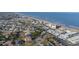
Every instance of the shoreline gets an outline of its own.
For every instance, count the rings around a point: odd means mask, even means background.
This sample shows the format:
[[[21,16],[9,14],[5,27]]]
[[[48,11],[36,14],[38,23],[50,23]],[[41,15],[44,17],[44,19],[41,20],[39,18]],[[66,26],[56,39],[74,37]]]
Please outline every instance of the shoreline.
[[[34,18],[34,19],[45,22],[57,25],[59,25],[64,28],[72,31],[76,31],[79,32],[79,27],[78,26],[68,25],[57,22],[54,21],[54,22],[49,21],[45,19],[39,18],[39,17],[27,16],[28,17]]]

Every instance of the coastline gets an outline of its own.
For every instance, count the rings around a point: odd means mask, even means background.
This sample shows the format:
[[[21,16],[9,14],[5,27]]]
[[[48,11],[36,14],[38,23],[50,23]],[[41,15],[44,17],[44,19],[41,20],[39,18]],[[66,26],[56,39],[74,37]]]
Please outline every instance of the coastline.
[[[59,25],[64,28],[68,30],[73,31],[79,32],[79,27],[74,26],[70,25],[63,24],[58,22],[54,22],[53,20],[53,22],[46,20],[48,19],[44,19],[37,17],[29,16],[27,15],[25,16],[30,17],[39,21],[41,21],[53,24],[58,25]]]

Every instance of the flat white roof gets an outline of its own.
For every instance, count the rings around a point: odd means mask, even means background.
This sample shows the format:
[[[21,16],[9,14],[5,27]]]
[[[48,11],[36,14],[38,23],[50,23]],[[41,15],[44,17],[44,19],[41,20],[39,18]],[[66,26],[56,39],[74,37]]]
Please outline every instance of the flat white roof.
[[[67,40],[74,44],[75,44],[79,43],[79,35],[77,36],[75,36],[68,39]]]

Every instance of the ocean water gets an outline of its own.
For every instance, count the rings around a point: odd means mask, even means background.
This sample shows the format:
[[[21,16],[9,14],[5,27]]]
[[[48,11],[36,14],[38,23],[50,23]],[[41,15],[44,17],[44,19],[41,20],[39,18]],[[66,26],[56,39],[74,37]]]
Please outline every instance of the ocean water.
[[[27,16],[30,16],[38,18],[52,22],[55,22],[66,25],[67,26],[72,26],[79,27],[79,12],[23,12],[21,13]]]

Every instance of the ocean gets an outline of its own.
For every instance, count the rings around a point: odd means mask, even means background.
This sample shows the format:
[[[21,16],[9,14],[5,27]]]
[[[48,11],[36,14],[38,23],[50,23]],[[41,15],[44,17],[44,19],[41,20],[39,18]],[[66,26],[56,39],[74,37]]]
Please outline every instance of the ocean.
[[[56,22],[57,23],[66,25],[66,26],[79,27],[79,12],[20,12],[23,14],[27,16],[30,16],[38,18],[49,21],[50,22]]]

